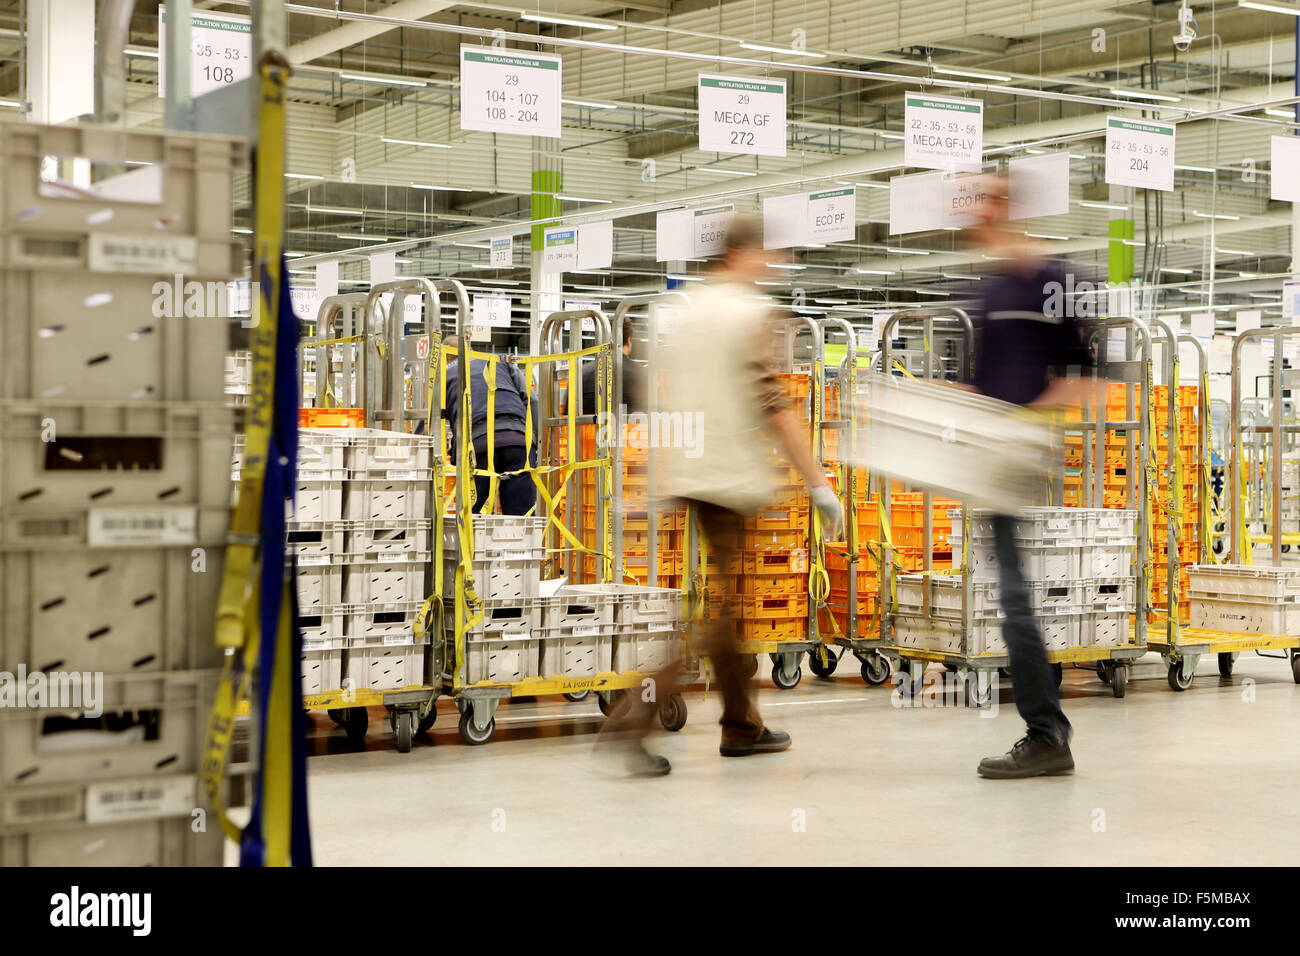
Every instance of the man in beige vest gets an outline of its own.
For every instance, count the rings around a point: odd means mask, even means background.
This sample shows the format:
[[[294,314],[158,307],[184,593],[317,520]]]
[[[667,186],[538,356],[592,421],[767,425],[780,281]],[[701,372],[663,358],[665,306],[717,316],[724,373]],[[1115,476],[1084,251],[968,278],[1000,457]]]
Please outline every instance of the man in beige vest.
[[[691,301],[664,324],[657,360],[662,388],[656,405],[671,420],[689,421],[695,428],[677,428],[676,434],[694,434],[694,440],[662,450],[664,469],[663,494],[695,505],[703,534],[717,556],[719,567],[727,568],[738,545],[742,517],[775,500],[777,484],[772,452],[774,443],[804,476],[814,503],[832,537],[844,521],[840,503],[811,455],[805,426],[793,414],[773,372],[774,344],[781,325],[755,283],[770,274],[767,263],[775,254],[764,251],[761,223],[737,216],[729,227],[725,254],[712,268],[708,282],[690,289]],[[709,657],[723,698],[721,755],[730,757],[785,750],[791,745],[789,734],[767,728],[758,714],[750,679],[736,649],[735,598],[723,575],[723,588],[711,581],[711,591],[723,597],[723,614],[710,623],[703,650]],[[610,723],[609,730],[631,736],[628,764],[634,775],[666,775],[671,769],[666,758],[648,753],[640,742],[655,716],[655,705],[633,691],[625,712]],[[654,677],[655,697],[674,688],[679,665],[675,664]]]

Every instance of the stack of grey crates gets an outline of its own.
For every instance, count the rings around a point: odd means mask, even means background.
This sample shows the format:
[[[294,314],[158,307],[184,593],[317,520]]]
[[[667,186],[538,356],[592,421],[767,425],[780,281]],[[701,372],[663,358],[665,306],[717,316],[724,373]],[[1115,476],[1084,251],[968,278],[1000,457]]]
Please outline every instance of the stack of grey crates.
[[[657,671],[680,652],[681,596],[677,589],[616,585],[562,585],[551,595],[539,598],[541,566],[545,555],[542,538],[547,519],[496,515],[474,515],[473,520],[474,546],[473,577],[475,590],[484,607],[483,619],[465,635],[465,683],[510,684],[536,677],[581,679],[612,672]],[[459,540],[454,515],[444,518],[444,594],[449,600],[454,594],[456,565],[459,559]],[[445,627],[455,628],[450,614]]]
[[[1015,533],[1031,605],[1049,652],[1077,647],[1116,647],[1130,643],[1129,619],[1136,607],[1135,549],[1136,511],[1126,510],[1037,507],[1018,511]],[[969,638],[966,655],[1005,655],[999,569],[994,544],[991,512],[974,508],[970,513],[969,565],[972,579],[970,600],[962,617],[962,578],[958,575],[901,575],[898,580],[899,611],[894,620],[895,640],[900,647],[915,647],[960,654],[963,631]],[[961,509],[950,510],[955,534],[950,537],[955,566],[960,564],[963,551]]]
[[[229,514],[227,466],[234,420],[222,394],[229,321],[224,314],[185,308],[185,301],[218,302],[244,256],[230,234],[235,177],[245,169],[246,148],[234,139],[155,132],[0,123],[0,317],[4,332],[0,430],[0,865],[217,865],[222,859],[222,832],[205,806],[199,780],[206,726],[222,663],[213,631]]]
[[[302,663],[303,692],[307,697],[342,690],[384,691],[424,685],[428,634],[415,635],[414,621],[430,589],[430,517],[433,441],[430,437],[368,428],[300,428],[296,494],[288,518],[288,543],[297,563],[296,583],[303,648]],[[232,477],[237,481],[242,449],[236,445]]]

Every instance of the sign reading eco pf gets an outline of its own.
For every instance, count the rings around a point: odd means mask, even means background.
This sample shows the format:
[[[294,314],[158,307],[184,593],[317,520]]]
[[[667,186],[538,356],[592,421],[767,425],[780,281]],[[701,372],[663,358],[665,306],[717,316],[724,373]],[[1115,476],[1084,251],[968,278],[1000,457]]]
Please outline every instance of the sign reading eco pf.
[[[949,170],[979,170],[982,162],[983,101],[913,94],[905,96],[905,165],[921,168]]]
[[[561,137],[561,60],[559,56],[536,53],[526,53],[465,45],[461,49],[461,129],[556,138]]]
[[[786,85],[784,80],[762,79],[708,74],[700,74],[698,78],[699,148],[703,150],[782,157],[786,155],[787,122],[786,117]]]

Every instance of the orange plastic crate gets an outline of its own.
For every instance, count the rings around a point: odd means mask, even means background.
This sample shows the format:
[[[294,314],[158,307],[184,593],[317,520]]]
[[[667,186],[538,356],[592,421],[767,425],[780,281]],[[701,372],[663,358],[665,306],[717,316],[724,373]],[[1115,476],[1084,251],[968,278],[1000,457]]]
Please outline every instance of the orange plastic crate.
[[[744,550],[737,552],[734,569],[736,573],[748,575],[770,575],[792,573],[808,573],[808,551],[804,548],[782,550]]]
[[[742,530],[740,536],[742,550],[776,550],[781,551],[805,548],[807,543],[807,532],[803,529],[795,530],[774,530],[760,531]]]
[[[360,428],[365,427],[365,410],[361,408],[308,408],[299,408],[299,426],[318,428],[328,427],[345,428]]]
[[[807,615],[783,619],[768,618],[762,619],[742,619],[736,622],[737,635],[740,640],[754,642],[797,642],[805,639],[807,635]]]
[[[806,597],[808,590],[808,577],[806,573],[792,572],[781,574],[759,575],[735,575],[735,582],[738,592],[745,594],[769,596],[793,595]]]
[[[742,519],[742,528],[746,531],[756,532],[796,530],[806,535],[809,518],[809,505],[782,504],[760,508],[751,516],[747,516]]]

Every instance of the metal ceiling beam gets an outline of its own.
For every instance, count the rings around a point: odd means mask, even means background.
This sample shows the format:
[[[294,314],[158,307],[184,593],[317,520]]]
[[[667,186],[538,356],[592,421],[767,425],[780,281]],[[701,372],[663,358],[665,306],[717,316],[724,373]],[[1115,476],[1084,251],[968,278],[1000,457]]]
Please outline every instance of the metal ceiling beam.
[[[288,52],[289,61],[294,64],[307,63],[399,28],[400,25],[374,20],[359,21],[351,20],[342,25],[291,46]],[[400,0],[384,10],[384,17],[394,19],[419,20],[455,6],[454,2],[447,0]]]

